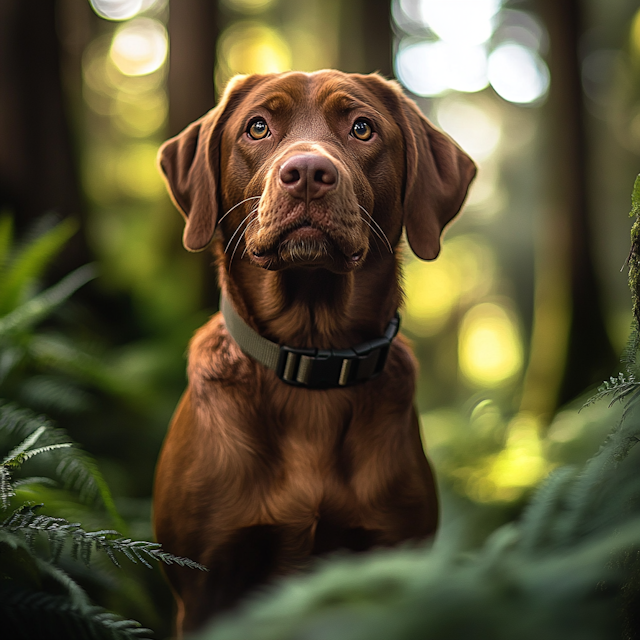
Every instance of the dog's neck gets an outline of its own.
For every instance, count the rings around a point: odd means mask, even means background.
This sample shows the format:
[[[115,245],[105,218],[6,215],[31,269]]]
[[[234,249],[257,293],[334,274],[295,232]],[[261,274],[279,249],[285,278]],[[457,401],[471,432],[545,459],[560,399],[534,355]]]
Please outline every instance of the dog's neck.
[[[381,336],[400,304],[401,292],[398,283],[399,260],[396,255],[370,256],[359,270],[346,274],[336,274],[324,269],[292,268],[279,271],[268,271],[251,264],[248,259],[236,260],[230,265],[228,256],[218,246],[215,251],[218,265],[220,286],[244,321],[265,337],[278,343],[294,347],[345,348]]]

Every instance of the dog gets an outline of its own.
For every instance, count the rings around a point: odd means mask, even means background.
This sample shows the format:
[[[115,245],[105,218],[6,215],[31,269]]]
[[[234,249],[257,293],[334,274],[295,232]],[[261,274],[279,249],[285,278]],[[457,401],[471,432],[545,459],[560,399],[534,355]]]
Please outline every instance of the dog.
[[[476,171],[473,161],[449,138],[430,123],[394,82],[378,76],[327,71],[239,76],[230,81],[217,107],[160,147],[159,164],[173,201],[186,220],[182,244],[191,252],[214,246],[223,308],[195,333],[188,351],[188,386],[177,408],[159,458],[154,488],[154,525],[157,539],[168,552],[196,560],[210,569],[207,574],[171,565],[165,569],[177,602],[177,634],[198,629],[214,615],[232,608],[247,594],[278,576],[306,567],[312,557],[339,549],[357,551],[430,537],[437,527],[438,509],[435,481],[422,447],[414,403],[416,363],[406,339],[397,334],[397,310],[402,304],[400,250],[403,228],[414,254],[429,261],[438,255],[443,227],[459,212]]]

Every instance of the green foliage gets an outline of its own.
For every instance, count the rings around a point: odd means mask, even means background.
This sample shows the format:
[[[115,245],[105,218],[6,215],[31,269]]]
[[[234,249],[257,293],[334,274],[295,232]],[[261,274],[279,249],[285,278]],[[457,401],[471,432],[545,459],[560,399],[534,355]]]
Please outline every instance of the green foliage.
[[[640,174],[635,179],[632,195],[631,210],[628,217],[635,218],[631,231],[631,247],[627,261],[629,272],[628,281],[631,292],[633,320],[629,338],[622,359],[626,366],[626,374],[620,373],[617,378],[612,377],[598,388],[597,393],[587,402],[585,406],[608,396],[612,397],[611,404],[628,397],[635,398],[640,394],[640,373],[637,362],[637,355],[640,348]]]
[[[82,588],[56,565],[69,541],[70,556],[89,564],[94,550],[102,551],[116,566],[120,566],[115,553],[119,553],[134,563],[141,563],[151,569],[150,560],[202,570],[207,570],[194,561],[167,553],[156,543],[125,538],[113,529],[86,532],[80,524],[39,513],[43,505],[26,502],[11,511],[10,504],[17,494],[10,474],[19,470],[24,462],[37,456],[50,455],[73,456],[74,444],[70,442],[41,443],[43,437],[66,438],[62,429],[54,430],[49,424],[40,424],[6,455],[0,465],[0,513],[6,515],[0,525],[0,577],[2,598],[0,608],[2,612],[12,603],[11,613],[3,617],[1,628],[12,632],[11,637],[35,637],[35,628],[40,629],[38,638],[61,637],[64,629],[65,638],[133,638],[148,633],[137,622],[126,620],[91,605]],[[29,412],[0,404],[0,431],[21,431],[15,425],[34,425],[41,421]],[[83,469],[82,478],[93,479],[96,472],[95,463],[85,454],[75,458],[79,465],[57,465],[61,480],[72,486],[77,482],[77,468]],[[48,541],[49,559],[40,558],[35,545],[38,534]],[[44,578],[52,579],[64,593],[64,598],[43,589]],[[41,478],[25,479],[25,483],[41,482]],[[29,589],[24,586],[25,578]]]
[[[20,243],[14,242],[11,219],[5,215],[0,222],[0,396],[18,399],[34,371],[59,368],[55,360],[42,353],[38,346],[46,335],[33,331],[36,325],[49,317],[77,290],[96,276],[93,265],[86,265],[76,270],[54,285],[44,290],[39,289],[45,270],[77,229],[77,224],[72,219],[57,223],[52,218],[44,217],[32,231],[27,241]],[[64,399],[68,392],[59,394],[59,399]]]
[[[522,639],[603,640],[634,637],[631,622],[640,594],[636,584],[638,575],[637,556],[640,546],[640,445],[640,410],[635,405],[599,451],[583,468],[569,467],[555,471],[535,495],[519,522],[501,526],[476,553],[462,552],[451,539],[438,538],[434,546],[375,552],[368,556],[347,556],[321,562],[311,574],[290,579],[251,601],[236,615],[226,619],[198,638],[205,640],[408,640]]]
[[[73,221],[55,223],[45,217],[22,244],[15,242],[10,217],[0,217],[0,453],[0,636],[15,638],[109,638],[116,639],[148,637],[149,631],[136,622],[94,605],[81,584],[91,589],[92,597],[107,605],[139,611],[152,620],[158,620],[144,588],[120,570],[117,579],[108,572],[124,559],[149,568],[152,561],[204,570],[198,563],[166,553],[157,543],[122,536],[116,529],[124,531],[128,528],[116,509],[113,497],[96,461],[76,444],[65,429],[54,426],[49,419],[17,405],[32,401],[36,408],[47,404],[66,416],[86,412],[88,393],[122,399],[132,405],[137,401],[139,388],[122,379],[122,374],[85,347],[77,331],[69,330],[65,302],[79,288],[96,276],[92,265],[83,266],[48,288],[41,287],[44,271],[78,227]],[[99,523],[94,532],[79,524],[85,517]],[[65,326],[64,332],[56,332],[55,326]]]
[[[0,400],[0,444],[12,438],[24,438],[22,446],[28,449],[31,445],[30,441],[39,441],[50,450],[62,447],[68,448],[64,455],[57,460],[54,472],[64,487],[76,492],[80,500],[91,505],[98,497],[111,517],[115,525],[120,527],[124,525],[116,509],[111,493],[103,476],[94,460],[77,446],[63,429],[54,427],[48,420],[25,409],[21,409]],[[19,451],[17,447],[9,455],[0,467],[0,478],[2,473],[8,474],[14,463],[20,464],[23,460],[11,461],[12,454],[18,450],[18,455],[33,457],[34,452]],[[0,498],[5,505],[5,494],[1,493]]]
[[[585,464],[557,468],[537,490],[519,520],[499,527],[477,551],[469,552],[458,537],[439,534],[434,545],[375,552],[366,556],[338,556],[318,563],[314,571],[283,581],[246,602],[240,611],[224,618],[199,636],[197,640],[468,640],[550,639],[555,640],[635,640],[640,632],[640,438],[640,374],[637,367],[637,354],[640,343],[640,175],[635,184],[632,203],[633,226],[629,281],[633,298],[634,324],[625,357],[626,372],[605,382],[588,404],[607,396],[626,403],[619,421],[613,411],[603,417],[610,433],[598,453]],[[472,526],[470,517],[458,527]]]
[[[6,315],[20,306],[25,300],[30,290],[54,257],[59,253],[67,242],[77,230],[78,226],[77,222],[71,219],[67,219],[29,241],[12,255],[10,253],[13,237],[11,220],[5,215],[0,222],[0,316]]]

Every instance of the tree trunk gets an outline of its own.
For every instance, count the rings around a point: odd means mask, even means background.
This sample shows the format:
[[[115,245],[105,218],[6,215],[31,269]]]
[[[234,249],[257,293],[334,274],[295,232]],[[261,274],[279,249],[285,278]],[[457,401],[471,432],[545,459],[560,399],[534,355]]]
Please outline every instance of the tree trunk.
[[[372,73],[376,70],[388,78],[393,77],[392,52],[392,38],[390,4],[389,0],[352,0],[341,3],[340,20],[340,39],[339,68],[346,72]]]
[[[538,255],[538,273],[548,273],[547,283],[538,283],[543,289],[547,284],[549,295],[538,295],[536,301],[531,362],[528,373],[529,388],[525,385],[524,408],[544,413],[570,400],[610,375],[616,364],[617,359],[607,334],[592,254],[592,233],[589,221],[589,204],[587,146],[578,46],[581,35],[581,4],[579,0],[537,0],[537,7],[550,35],[549,65],[551,76],[551,88],[545,111],[548,126],[545,155],[549,159],[545,176],[549,195],[541,241],[543,249]],[[536,331],[536,324],[555,316],[558,321],[548,323],[546,331]],[[537,357],[539,351],[549,353],[552,345],[559,352],[546,359]],[[564,306],[568,315],[562,320]],[[537,384],[538,392],[532,389]]]
[[[22,231],[48,211],[55,211],[60,217],[73,216],[80,217],[85,209],[78,178],[76,157],[63,89],[61,69],[61,54],[56,22],[58,3],[47,0],[0,0],[0,208],[13,212],[18,232]],[[59,263],[58,269],[64,271],[88,260],[88,251],[81,235],[77,234]]]
[[[169,135],[175,135],[214,106],[214,73],[216,58],[216,42],[219,30],[217,4],[214,0],[174,0],[170,5],[169,30],[170,43],[168,88],[169,94]]]

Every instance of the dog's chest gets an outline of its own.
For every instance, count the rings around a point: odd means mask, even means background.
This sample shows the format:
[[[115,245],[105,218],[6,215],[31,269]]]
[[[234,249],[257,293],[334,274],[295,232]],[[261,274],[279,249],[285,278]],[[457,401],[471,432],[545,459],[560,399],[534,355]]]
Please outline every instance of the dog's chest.
[[[272,476],[265,502],[265,509],[276,522],[293,513],[315,515],[323,506],[335,505],[351,500],[350,474],[349,469],[353,463],[353,456],[349,448],[346,437],[353,425],[353,410],[348,398],[342,394],[302,391],[293,388],[291,393],[277,398],[271,398],[271,408],[274,421],[273,427],[274,463],[271,468]]]

